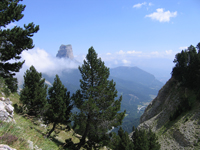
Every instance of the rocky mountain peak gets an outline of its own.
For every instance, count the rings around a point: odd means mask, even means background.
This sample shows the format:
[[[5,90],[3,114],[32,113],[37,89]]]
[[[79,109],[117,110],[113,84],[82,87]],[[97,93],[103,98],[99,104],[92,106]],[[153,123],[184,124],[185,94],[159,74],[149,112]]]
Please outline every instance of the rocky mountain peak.
[[[64,45],[62,44],[59,49],[57,54],[56,57],[63,58],[68,58],[73,59],[74,58],[73,53],[72,47],[69,43],[69,45]]]

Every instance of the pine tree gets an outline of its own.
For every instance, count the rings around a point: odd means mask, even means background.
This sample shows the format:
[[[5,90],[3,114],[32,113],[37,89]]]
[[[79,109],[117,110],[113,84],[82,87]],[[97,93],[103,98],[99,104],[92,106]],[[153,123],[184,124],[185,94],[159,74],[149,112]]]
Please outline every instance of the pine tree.
[[[181,53],[177,53],[174,60],[175,66],[172,71],[172,75],[175,79],[181,83],[181,85],[190,89],[194,90],[199,88],[200,78],[199,73],[200,75],[200,53],[198,47],[199,49],[200,42],[195,49],[194,45],[193,47],[192,45],[190,46],[186,49],[181,51]],[[198,53],[197,51],[198,49]]]
[[[53,86],[49,88],[48,93],[48,100],[47,98],[48,103],[47,110],[44,115],[44,120],[48,122],[49,123],[53,123],[53,127],[49,132],[47,136],[47,138],[49,137],[54,130],[56,126],[58,123],[67,124],[71,121],[69,119],[72,106],[70,103],[71,103],[70,92],[67,92],[67,90],[62,83],[58,75],[57,74],[54,80]]]
[[[31,66],[29,70],[27,70],[24,76],[24,84],[20,94],[20,100],[23,104],[23,105],[27,110],[28,114],[32,115],[36,115],[40,114],[42,110],[47,103],[46,96],[47,98],[47,85],[45,85],[45,79],[42,79],[42,74],[38,72],[37,71],[34,67],[35,66]]]
[[[181,53],[177,53],[173,62],[176,63],[176,64],[172,71],[172,76],[179,81],[183,82],[184,85],[186,79],[186,75],[185,74],[187,73],[188,57],[187,52],[182,50]]]
[[[79,110],[74,118],[74,127],[77,127],[75,131],[83,136],[77,146],[78,149],[86,143],[86,138],[88,139],[87,143],[91,149],[91,147],[95,147],[96,143],[100,146],[108,144],[110,138],[107,133],[110,128],[119,126],[122,122],[123,117],[124,119],[125,112],[119,113],[122,97],[120,96],[118,100],[114,100],[117,98],[117,91],[115,88],[115,84],[112,80],[108,80],[109,74],[109,68],[107,68],[101,58],[97,58],[97,54],[92,46],[89,50],[83,65],[78,67],[82,75],[82,79],[80,81],[80,87],[81,89],[76,92],[73,96],[74,104]]]
[[[24,28],[19,27],[15,26],[14,28],[10,29],[6,29],[5,26],[13,22],[18,21],[23,18],[22,10],[23,12],[25,8],[25,5],[19,4],[18,4],[20,0],[2,0],[4,1],[0,1],[0,55],[0,76],[7,79],[8,80],[5,80],[8,86],[9,87],[16,86],[16,77],[14,80],[13,77],[17,71],[18,73],[20,69],[21,68],[24,62],[25,61],[20,61],[12,63],[8,60],[18,60],[22,57],[20,55],[24,49],[25,50],[31,49],[35,46],[33,46],[33,41],[31,38],[35,32],[36,33],[39,29],[39,26],[36,26],[32,23],[27,24],[29,25],[24,25]],[[16,88],[12,89],[10,90],[12,91],[16,91]],[[13,82],[9,81],[10,78]]]
[[[5,80],[6,84],[12,93],[17,91],[18,87],[18,83],[17,78],[11,77],[7,78],[5,78]]]
[[[158,138],[155,133],[153,133],[151,129],[148,131],[140,129],[141,130],[139,130],[133,126],[133,133],[132,138],[131,136],[134,145],[134,149],[139,150],[158,150],[160,149],[160,145],[157,140],[158,140]]]
[[[149,148],[149,142],[147,136],[147,134],[145,130],[138,130],[136,127],[134,134],[133,132],[132,140],[133,138],[134,148],[137,150],[148,150]]]
[[[120,127],[119,131],[118,129],[118,134],[120,138],[120,140],[119,144],[117,148],[117,150],[134,150],[134,146],[131,140],[130,140],[127,132],[123,132],[125,131]]]
[[[111,132],[110,134],[111,138],[108,146],[109,148],[114,150],[118,150],[119,145],[121,140],[119,136],[119,134],[118,136],[115,132]]]
[[[148,138],[149,136],[148,140],[149,138],[149,150],[160,150],[160,145],[157,140],[158,140],[158,138],[155,133],[153,133],[151,129],[150,129],[148,133]]]

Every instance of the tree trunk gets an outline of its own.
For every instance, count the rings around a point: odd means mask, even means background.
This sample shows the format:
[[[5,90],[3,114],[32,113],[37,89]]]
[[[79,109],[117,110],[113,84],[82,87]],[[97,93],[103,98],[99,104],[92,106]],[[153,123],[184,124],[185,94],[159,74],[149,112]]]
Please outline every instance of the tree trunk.
[[[88,134],[90,126],[89,128],[90,125],[89,124],[90,120],[89,122],[90,118],[90,116],[88,116],[86,128],[84,133],[79,143],[78,144],[78,148],[77,146],[78,150],[84,145],[86,141],[85,140]]]
[[[54,130],[56,126],[56,122],[55,124],[54,122],[53,127],[49,132],[47,136],[48,139],[49,137]]]

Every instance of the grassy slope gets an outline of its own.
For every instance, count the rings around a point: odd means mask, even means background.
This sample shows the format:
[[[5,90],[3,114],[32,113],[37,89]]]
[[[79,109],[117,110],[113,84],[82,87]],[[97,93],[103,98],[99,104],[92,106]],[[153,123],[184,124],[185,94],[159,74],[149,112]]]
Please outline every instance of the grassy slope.
[[[74,143],[78,143],[80,139],[75,136],[76,135],[73,130],[66,132],[68,131],[61,130],[57,128],[56,131],[58,131],[58,133],[56,136],[55,132],[52,133],[50,139],[44,138],[44,136],[47,132],[47,130],[51,128],[51,124],[50,126],[46,128],[39,125],[42,123],[37,120],[35,122],[34,119],[31,119],[26,117],[21,114],[14,113],[14,118],[16,122],[16,124],[12,123],[8,123],[0,122],[0,143],[2,144],[6,144],[18,150],[28,150],[29,148],[28,140],[32,141],[34,146],[36,145],[43,150],[62,150],[65,143],[65,140],[71,138]],[[10,100],[13,102],[13,106],[15,103],[19,104],[19,95],[16,93],[9,95]],[[1,87],[0,89],[0,97],[4,96],[1,93]],[[104,150],[105,148],[100,149]]]
[[[74,136],[73,135],[73,131],[69,131],[69,132],[62,131],[55,137],[53,137],[54,133],[52,135],[50,139],[43,138],[47,131],[47,128],[42,127],[38,126],[41,124],[29,119],[28,119],[19,114],[15,113],[14,118],[16,122],[16,124],[10,123],[5,123],[1,122],[0,135],[1,138],[3,135],[3,139],[0,138],[0,143],[5,144],[7,144],[12,147],[17,149],[18,150],[28,149],[28,145],[27,141],[30,140],[33,142],[34,146],[36,145],[44,150],[53,150],[62,149],[62,145],[64,144],[65,139],[72,138],[72,141],[76,143],[80,140]],[[15,94],[11,94],[9,98],[14,103],[12,104],[19,103],[19,96],[16,92]],[[6,138],[7,135],[8,141]],[[2,96],[1,93],[0,96]]]

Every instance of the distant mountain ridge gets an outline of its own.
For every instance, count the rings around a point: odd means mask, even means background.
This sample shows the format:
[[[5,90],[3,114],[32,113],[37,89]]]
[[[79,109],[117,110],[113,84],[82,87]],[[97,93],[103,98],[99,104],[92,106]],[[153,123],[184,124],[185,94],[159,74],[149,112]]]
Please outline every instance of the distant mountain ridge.
[[[131,67],[121,66],[119,67],[118,67],[110,69],[110,72],[111,76],[119,78],[126,80],[132,81],[143,85],[145,86],[154,88],[159,90],[163,85],[163,83],[157,80],[154,75],[151,74],[137,67]]]

